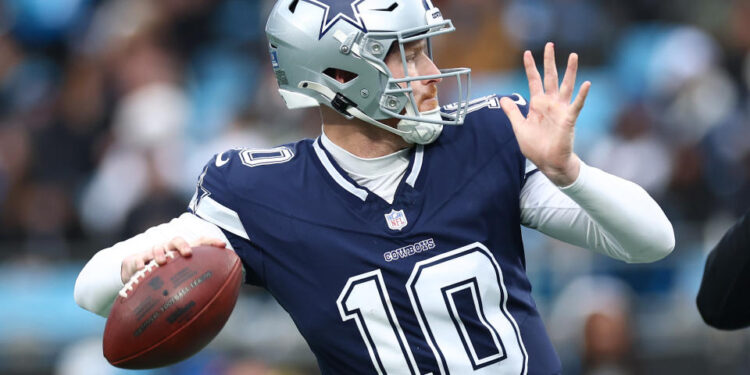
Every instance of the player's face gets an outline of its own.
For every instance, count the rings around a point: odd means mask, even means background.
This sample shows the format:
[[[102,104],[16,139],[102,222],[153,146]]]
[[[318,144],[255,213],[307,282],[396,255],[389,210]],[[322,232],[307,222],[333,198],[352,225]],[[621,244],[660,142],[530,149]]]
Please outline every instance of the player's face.
[[[409,77],[435,75],[441,73],[429,56],[426,39],[409,43],[404,46],[406,65]],[[438,90],[437,85],[443,78],[435,78],[435,79],[412,81],[411,84],[416,101],[420,112],[425,112],[439,107],[437,97]],[[390,52],[385,60],[386,64],[393,74],[394,78],[403,78],[406,76],[404,72],[404,67],[399,49],[395,47]],[[401,86],[405,87],[406,83],[402,83]]]

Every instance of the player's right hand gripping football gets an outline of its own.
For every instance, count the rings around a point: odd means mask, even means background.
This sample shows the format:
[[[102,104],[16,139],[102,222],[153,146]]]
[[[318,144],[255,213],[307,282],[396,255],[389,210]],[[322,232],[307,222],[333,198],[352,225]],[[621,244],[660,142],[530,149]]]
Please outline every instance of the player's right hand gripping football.
[[[192,247],[199,246],[211,246],[223,248],[226,247],[226,243],[219,239],[214,238],[202,237],[192,243],[189,243],[181,237],[176,237],[166,243],[157,245],[148,250],[127,256],[122,262],[121,269],[121,279],[123,283],[127,283],[136,272],[144,268],[151,260],[155,260],[158,265],[164,265],[167,261],[167,254],[170,250],[179,253],[181,256],[188,257],[192,255]]]

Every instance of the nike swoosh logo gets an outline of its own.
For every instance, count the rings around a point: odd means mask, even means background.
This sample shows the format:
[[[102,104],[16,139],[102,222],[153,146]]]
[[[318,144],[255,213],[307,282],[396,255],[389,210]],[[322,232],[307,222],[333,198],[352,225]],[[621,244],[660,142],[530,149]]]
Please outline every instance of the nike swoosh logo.
[[[229,158],[225,159],[222,159],[223,153],[219,153],[216,158],[216,159],[215,163],[216,167],[221,167],[229,162],[230,159]]]
[[[527,104],[526,100],[520,94],[514,93],[513,95],[519,99],[513,101],[515,102],[515,103],[520,106],[523,106]]]

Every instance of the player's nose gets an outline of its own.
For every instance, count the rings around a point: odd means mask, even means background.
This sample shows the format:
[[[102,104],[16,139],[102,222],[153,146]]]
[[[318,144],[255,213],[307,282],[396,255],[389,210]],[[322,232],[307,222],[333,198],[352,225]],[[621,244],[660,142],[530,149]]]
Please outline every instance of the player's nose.
[[[440,70],[431,58],[427,57],[422,61],[424,61],[423,65],[420,70],[420,75],[425,76],[432,76],[440,74]],[[425,85],[441,83],[442,78],[438,77],[436,78],[430,78],[423,81]]]

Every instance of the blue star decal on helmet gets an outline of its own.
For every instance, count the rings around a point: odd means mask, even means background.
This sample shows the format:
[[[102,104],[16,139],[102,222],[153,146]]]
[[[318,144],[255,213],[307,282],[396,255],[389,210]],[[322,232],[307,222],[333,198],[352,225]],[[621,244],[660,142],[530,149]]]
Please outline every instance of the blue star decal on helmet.
[[[323,37],[330,29],[333,25],[342,20],[349,23],[363,32],[367,32],[366,28],[359,12],[358,5],[366,0],[302,0],[305,2],[321,7],[324,11],[324,15],[320,30],[319,39]]]

